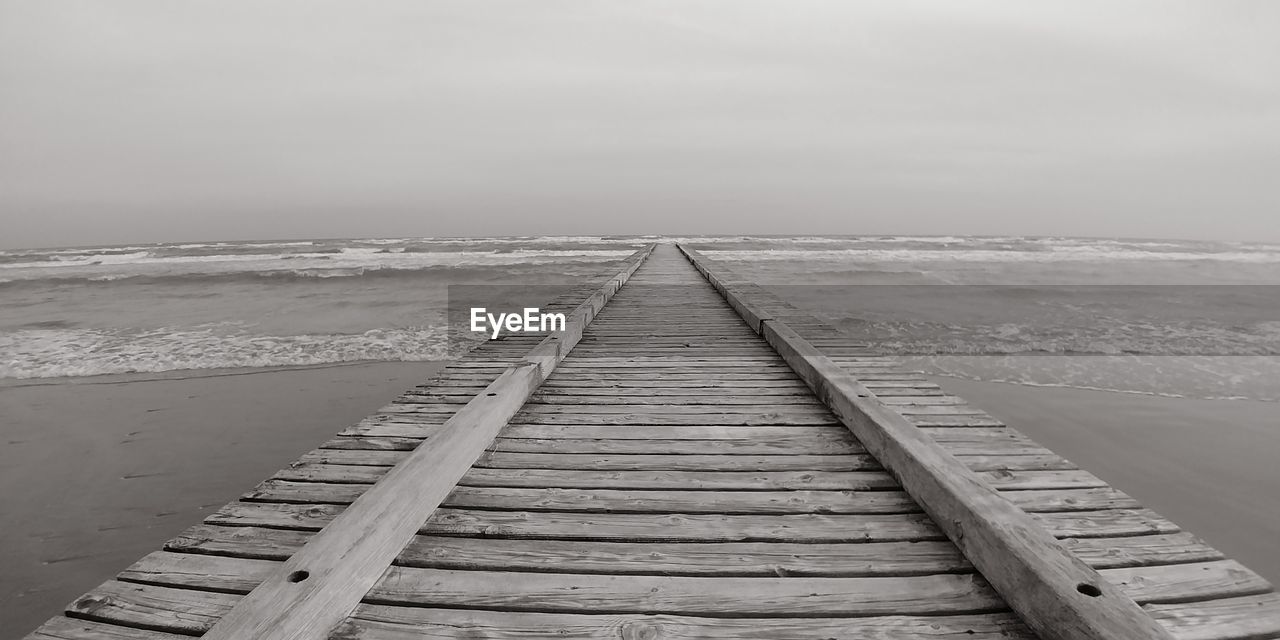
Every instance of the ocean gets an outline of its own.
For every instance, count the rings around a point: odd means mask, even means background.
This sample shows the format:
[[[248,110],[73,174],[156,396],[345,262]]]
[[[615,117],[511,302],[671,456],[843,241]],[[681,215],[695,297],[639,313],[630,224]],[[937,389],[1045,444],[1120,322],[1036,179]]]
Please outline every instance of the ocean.
[[[1004,237],[772,236],[662,238],[690,243],[743,276],[770,286],[780,295],[927,373],[972,379],[1186,397],[1280,401],[1280,245],[1162,240]],[[511,237],[507,238],[425,238],[218,242],[0,251],[0,377],[12,381],[120,374],[309,365],[369,361],[430,361],[457,355],[446,325],[449,285],[559,285],[598,271],[658,237],[643,236]]]

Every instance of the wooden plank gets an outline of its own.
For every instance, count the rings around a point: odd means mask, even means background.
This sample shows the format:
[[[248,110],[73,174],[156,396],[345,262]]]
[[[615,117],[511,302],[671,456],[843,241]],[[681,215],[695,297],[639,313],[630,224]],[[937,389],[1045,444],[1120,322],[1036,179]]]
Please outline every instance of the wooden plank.
[[[921,510],[905,493],[893,491],[720,491],[625,490],[609,489],[538,489],[479,487],[458,487],[445,503],[455,508],[602,513],[657,513],[774,514],[802,513],[871,514],[917,513]]]
[[[161,551],[148,554],[117,575],[117,580],[124,582],[194,589],[202,591],[232,594],[247,594],[268,578],[283,564],[279,561]]]
[[[336,465],[393,467],[407,460],[412,452],[406,451],[324,449],[323,449],[317,449],[300,456],[297,461],[298,464],[323,464]]]
[[[360,436],[341,436],[333,438],[321,445],[320,449],[365,450],[392,451],[411,451],[419,446],[427,436],[419,437],[391,436],[374,436],[362,435]],[[433,433],[438,432],[440,428],[434,428]]]
[[[868,455],[645,455],[641,454],[617,455],[532,453],[490,452],[481,456],[475,466],[483,468],[610,470],[663,471],[857,471],[880,470],[880,464]]]
[[[508,540],[419,536],[396,561],[401,565],[461,569],[501,569],[577,573],[677,575],[777,575],[781,576],[910,575],[972,571],[972,567],[950,542],[870,542],[847,544],[732,543],[655,543],[537,540]],[[1107,569],[1201,562],[1223,559],[1221,554],[1188,534],[1073,540],[1072,549],[1095,568]]]
[[[696,252],[681,249],[752,328],[757,330],[831,409],[900,481],[1006,600],[1011,608],[1037,633],[1048,640],[1130,640],[1138,638],[1168,639],[1173,637],[1132,600],[1060,544],[1046,528],[1045,515],[1037,521],[1000,496],[998,492],[903,417],[874,399],[873,393],[783,323],[770,320],[713,273]]]
[[[1191,534],[1183,533],[1131,536],[1115,538],[1066,538],[1061,542],[1082,560],[1096,569],[1162,565],[1212,561],[1224,559],[1222,554]]]
[[[227,613],[243,597],[235,594],[214,593],[113,581],[108,581],[72,602],[67,608],[68,615],[86,620],[188,635],[197,635],[207,632],[214,622]]]
[[[658,376],[642,376],[598,378],[587,376],[573,377],[556,372],[541,388],[546,391],[555,390],[597,390],[601,393],[612,393],[616,392],[640,394],[648,393],[650,389],[657,393],[668,392],[692,392],[699,391],[712,392],[717,389],[744,389],[752,393],[776,391],[812,393],[793,376],[739,376],[733,379],[711,379],[701,376],[672,377]]]
[[[845,542],[940,540],[942,535],[928,518],[915,514],[889,515],[752,515],[669,514],[661,517],[650,514],[571,514],[551,512],[500,512],[457,510],[441,510],[423,529],[423,533],[451,535],[478,535],[491,537],[585,539],[628,541],[636,540],[706,542],[718,541]]]
[[[1206,602],[1167,605],[1153,604],[1145,605],[1144,609],[1173,633],[1180,640],[1260,640],[1280,637],[1280,594],[1270,593],[1261,595],[1214,600]]]
[[[737,369],[745,372],[770,371],[782,373],[788,371],[787,366],[773,356],[766,358],[746,358],[740,357],[711,359],[681,358],[653,358],[649,359],[631,358],[612,358],[602,356],[579,359],[564,368],[569,372],[588,372],[598,370],[632,370],[636,369],[699,373],[706,373],[729,369]]]
[[[321,531],[222,618],[205,636],[206,640],[321,638],[356,607],[361,597],[411,538],[420,524],[432,514],[501,428],[581,337],[581,331],[646,258],[652,246],[635,254],[626,268],[568,315],[565,330],[548,336],[526,354],[524,361],[507,369],[480,395],[457,411],[430,440],[430,445],[419,447]],[[296,505],[318,510],[324,505]],[[392,453],[396,452],[354,452],[341,453]]]
[[[983,608],[992,604],[984,582],[975,583],[969,575],[942,572],[954,592],[940,602],[930,600],[940,572],[897,575],[812,576],[814,580],[791,580],[770,570],[765,579],[753,580],[655,576],[652,568],[644,573],[628,573],[630,580],[597,573],[489,571],[470,567],[462,571],[406,562],[390,570],[365,598],[367,602],[386,601],[424,606],[459,606],[469,597],[472,603],[504,609],[553,611],[565,605],[581,610],[769,615],[876,615],[973,611],[972,604],[957,605],[954,601],[983,593]],[[1211,562],[1102,570],[1103,575],[1139,603],[1172,603],[1270,593],[1270,584],[1230,560]],[[222,593],[248,594],[281,565],[275,561],[158,551],[148,555],[121,572],[117,580]],[[737,593],[741,604],[729,606],[722,602],[712,607],[706,600],[678,605],[673,598],[646,602],[644,594],[664,593],[671,598],[688,597],[694,587],[718,600]],[[861,594],[862,599],[851,603],[820,595],[816,603],[800,593]],[[892,592],[887,601],[863,591],[871,585]],[[951,566],[966,573],[973,573],[952,550]],[[549,583],[552,592],[578,591],[581,600],[550,595],[546,588]],[[684,554],[690,546],[665,544],[661,548],[672,554]],[[900,550],[911,543],[880,545],[882,551]],[[900,609],[875,609],[895,600]],[[432,538],[446,548],[456,548],[446,539]],[[869,557],[854,549],[858,562],[865,562]],[[488,600],[473,590],[486,591],[496,599]],[[705,553],[716,545],[701,544],[698,550]],[[913,586],[921,589],[914,599],[908,600]],[[643,603],[648,606],[639,610],[624,608]],[[639,601],[627,606],[622,601],[638,597]],[[807,552],[808,563],[816,562],[816,556]],[[560,544],[561,553],[575,545]],[[935,558],[943,549],[933,544]],[[857,545],[841,545],[845,551]],[[481,547],[470,541],[472,550]]]
[[[883,471],[830,472],[826,471],[715,471],[703,469],[689,471],[671,470],[641,471],[629,470],[515,469],[473,468],[459,483],[466,486],[640,489],[728,490],[739,489],[768,490],[881,490],[898,488],[897,481]]]
[[[1033,521],[1039,524],[1043,531],[1058,538],[1101,538],[1176,533],[1181,530],[1175,524],[1147,509],[1109,509],[1096,511],[1078,512],[1057,512],[1028,514]]]
[[[664,615],[620,614],[591,615],[478,611],[371,605],[364,605],[347,621],[335,631],[335,637],[353,640],[407,640],[411,638],[429,638],[435,640],[457,640],[476,638],[557,638],[565,640],[620,638],[627,640],[675,640],[679,639],[740,640],[744,638],[810,639],[855,638],[862,640],[884,640],[927,637],[933,640],[1034,640],[1034,636],[1011,614],[1001,613],[955,616],[899,616],[852,618],[708,618]]]
[[[164,549],[172,551],[260,559],[285,560],[305,544],[315,533],[308,531],[242,526],[222,526],[210,524],[198,524],[166,543]]]
[[[949,542],[908,542],[833,544],[749,543],[651,543],[539,540],[516,540],[418,536],[396,560],[401,566],[464,570],[521,571],[617,575],[756,576],[820,576],[835,577],[900,576],[972,572],[972,567]]]
[[[1004,469],[977,472],[988,484],[1002,491],[1014,491],[1028,489],[1104,488],[1108,486],[1105,482],[1089,473],[1081,470],[1012,471]]]
[[[901,416],[910,424],[920,427],[981,427],[985,426],[994,427],[1004,426],[1003,422],[989,416],[983,415],[912,415],[910,416]]]
[[[1191,602],[1220,598],[1265,594],[1272,591],[1271,585],[1255,573],[1232,560],[1215,561],[1154,567],[1137,567],[1106,570],[1102,573],[1111,583],[1123,589],[1138,603],[1168,603]]]
[[[613,455],[490,452],[481,456],[475,466],[483,468],[615,470],[760,471],[861,471],[880,470],[881,466],[873,457],[865,455],[837,455],[817,456],[795,455],[711,455],[695,456]],[[1003,471],[1064,470],[1075,469],[1074,465],[1054,455],[1009,455],[1005,456],[967,456],[961,459],[974,471]],[[358,452],[326,451],[325,459],[340,460],[353,460],[353,454],[376,454],[386,456],[395,452]]]
[[[304,504],[349,504],[366,492],[373,485],[367,484],[308,482],[300,482],[276,479],[269,479],[260,483],[252,490],[242,495],[240,500],[250,502],[274,502]]]
[[[603,407],[647,405],[676,406],[682,408],[694,408],[706,406],[719,408],[731,406],[766,407],[784,406],[809,407],[822,406],[810,395],[789,394],[785,395],[730,395],[723,393],[696,395],[663,395],[659,394],[639,395],[616,394],[612,395],[584,395],[542,392],[531,398],[532,402],[543,405],[559,405]]]
[[[660,439],[619,439],[599,438],[585,439],[563,438],[500,438],[494,441],[492,450],[496,452],[518,452],[607,455],[632,454],[659,455],[837,455],[866,453],[861,445],[837,440],[824,441],[820,438],[798,437],[748,440],[744,439],[718,441],[680,438]]]
[[[304,482],[350,483],[363,484],[373,484],[386,474],[387,468],[358,465],[341,465],[321,463],[296,463],[290,467],[277,472],[271,479],[290,480]]]
[[[883,471],[838,472],[794,471],[750,472],[718,471],[619,471],[540,469],[496,469],[474,468],[459,483],[464,485],[481,486],[646,489],[734,489],[789,490],[793,489],[858,490],[891,489],[898,487],[897,481]],[[1084,471],[999,471],[980,472],[990,482],[1002,490],[1094,488],[1106,487],[1100,480]],[[323,481],[318,470],[314,481]]]
[[[1034,490],[1023,490],[1006,492],[1001,495],[1015,505],[1028,512],[1052,512],[1085,511],[1124,509],[1137,509],[1142,506],[1131,497],[1110,487],[1101,488]]]
[[[653,490],[472,487],[460,486],[444,501],[447,506],[496,509],[619,512],[747,513],[898,513],[918,511],[918,507],[906,494],[894,491],[824,491],[802,490],[775,491]],[[1139,508],[1138,502],[1108,487],[1103,489],[1035,490],[1010,492],[1006,497],[1027,512],[1060,512]],[[365,492],[369,485],[267,480],[241,498],[248,501],[312,504],[349,504]]]
[[[878,572],[900,574],[962,570],[961,565],[934,565],[935,559],[958,556],[958,552],[950,542],[881,543],[877,542],[810,544],[717,542],[713,543],[612,542],[584,540],[465,538],[421,535],[408,545],[397,562],[412,565],[428,557],[440,559],[442,568],[507,567],[543,571],[618,573],[686,574],[769,571],[778,566],[784,575],[874,575]],[[1206,562],[1223,559],[1222,554],[1188,533],[1111,538],[1065,539],[1064,543],[1081,559],[1098,569]],[[299,549],[312,534],[296,530],[202,525],[193,527],[165,545],[168,550],[237,557],[283,560]]]
[[[62,617],[57,617],[50,620],[27,636],[25,640],[187,640],[188,636],[114,625]]]
[[[521,412],[521,416],[526,419],[567,414],[583,414],[602,417],[622,414],[642,416],[665,415],[706,420],[705,415],[726,416],[776,416],[780,418],[813,417],[828,421],[832,420],[829,410],[818,403],[791,404],[762,401],[752,405],[694,405],[651,404],[618,398],[611,404],[562,404],[530,403]]]
[[[625,425],[730,425],[746,426],[755,425],[773,426],[786,425],[840,425],[834,417],[819,414],[799,415],[783,412],[737,413],[723,412],[694,415],[674,412],[660,413],[646,412],[604,413],[544,413],[538,414],[522,413],[512,419],[511,424],[534,424],[597,425],[602,424]]]
[[[839,514],[733,515],[709,514],[585,514],[533,511],[485,511],[441,508],[419,530],[423,533],[450,535],[478,535],[498,537],[620,540],[849,542],[940,539],[941,535],[928,518],[918,514],[843,515]],[[323,528],[345,509],[340,505],[265,503],[231,503],[206,519],[212,525],[261,527],[317,531]],[[1138,525],[1124,521],[1111,524],[1110,529],[1125,532]],[[1070,535],[1078,535],[1078,530],[1069,530]]]
[[[852,445],[857,442],[844,426],[747,426],[695,425],[671,426],[559,425],[516,424],[507,426],[499,435],[504,438],[557,439],[588,439],[592,438],[645,440],[652,439],[669,439],[722,441],[745,440],[749,441],[800,440],[826,441]]]
[[[796,579],[759,577],[614,576],[444,570],[394,566],[364,598],[369,604],[404,604],[416,606],[475,607],[512,611],[646,613],[756,617],[799,616],[851,616],[972,613],[1004,609],[1003,603],[981,578],[972,574],[935,574],[930,576]]]

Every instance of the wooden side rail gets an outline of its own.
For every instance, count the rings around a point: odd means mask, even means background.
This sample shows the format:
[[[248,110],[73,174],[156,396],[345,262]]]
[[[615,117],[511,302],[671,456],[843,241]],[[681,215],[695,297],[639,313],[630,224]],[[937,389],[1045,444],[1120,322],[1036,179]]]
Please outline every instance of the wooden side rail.
[[[327,638],[332,628],[347,618],[394,560],[508,422],[581,337],[583,330],[655,248],[651,245],[628,258],[626,267],[567,316],[564,330],[552,333],[447,420],[439,433],[426,440],[232,608],[203,637],[209,640],[316,640]]]
[[[754,331],[762,336],[919,504],[1032,630],[1046,640],[1172,640],[1173,636],[1136,603],[1064,547],[1050,533],[905,418],[881,404],[865,386],[784,323],[774,319],[740,293],[723,275],[715,274],[698,251],[679,246],[683,253]]]

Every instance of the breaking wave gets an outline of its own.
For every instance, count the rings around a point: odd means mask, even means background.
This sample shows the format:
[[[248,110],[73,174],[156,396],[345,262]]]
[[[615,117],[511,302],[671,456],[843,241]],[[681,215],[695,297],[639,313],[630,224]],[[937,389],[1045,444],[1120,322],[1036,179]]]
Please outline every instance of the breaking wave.
[[[398,329],[376,329],[357,334],[317,334],[284,336],[256,335],[223,327],[192,328],[186,327],[141,331],[90,329],[32,329],[0,333],[0,352],[6,355],[0,362],[0,377],[21,379],[129,373],[151,373],[178,370],[325,364],[371,360],[388,361],[427,361],[451,358],[445,327],[414,327]]]

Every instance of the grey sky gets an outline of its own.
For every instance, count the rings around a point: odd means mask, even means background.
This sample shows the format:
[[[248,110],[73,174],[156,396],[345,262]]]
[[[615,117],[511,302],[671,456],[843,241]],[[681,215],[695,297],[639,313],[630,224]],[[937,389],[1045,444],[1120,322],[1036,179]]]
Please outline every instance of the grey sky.
[[[0,0],[0,247],[199,239],[560,233],[907,233],[1129,236],[1280,240],[1280,2],[827,2],[783,1],[351,1]]]

